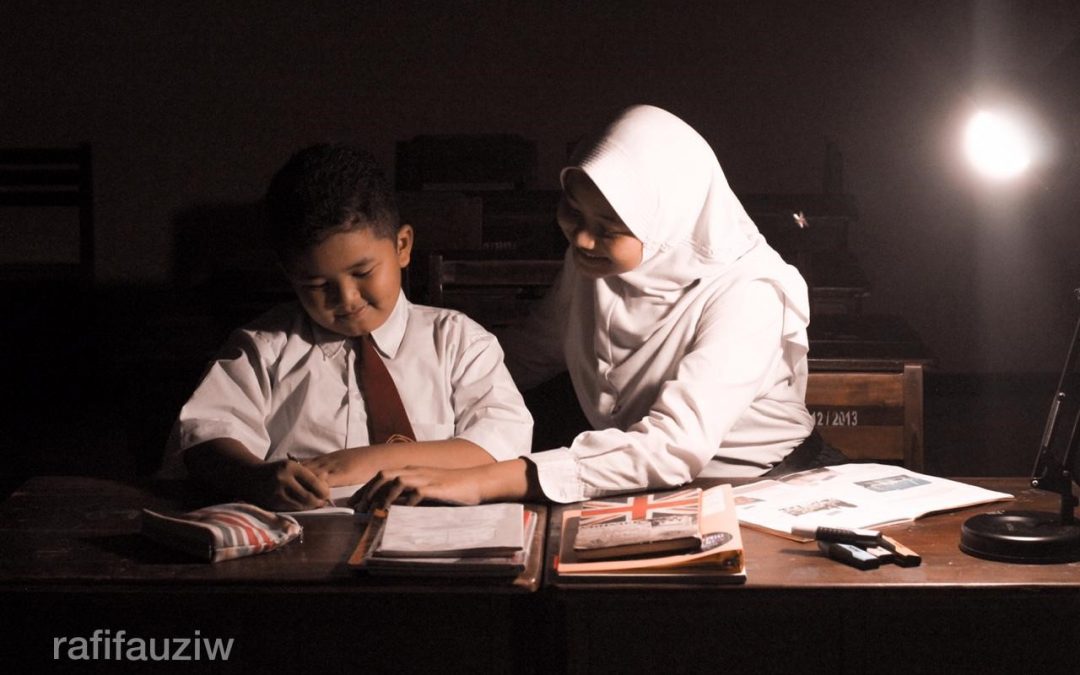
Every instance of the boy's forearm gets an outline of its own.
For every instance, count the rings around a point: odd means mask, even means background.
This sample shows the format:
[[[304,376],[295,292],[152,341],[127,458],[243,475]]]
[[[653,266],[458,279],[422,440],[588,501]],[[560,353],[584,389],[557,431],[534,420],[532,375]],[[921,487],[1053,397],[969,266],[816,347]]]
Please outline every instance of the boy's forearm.
[[[494,463],[495,459],[481,447],[467,440],[455,438],[443,441],[427,441],[373,445],[363,449],[372,468],[375,472],[386,469],[402,468],[408,466],[424,466],[453,469],[474,467]]]
[[[183,454],[183,459],[191,477],[223,494],[235,495],[240,493],[243,473],[263,463],[256,457],[239,441],[229,438],[219,438],[207,441],[186,449]]]

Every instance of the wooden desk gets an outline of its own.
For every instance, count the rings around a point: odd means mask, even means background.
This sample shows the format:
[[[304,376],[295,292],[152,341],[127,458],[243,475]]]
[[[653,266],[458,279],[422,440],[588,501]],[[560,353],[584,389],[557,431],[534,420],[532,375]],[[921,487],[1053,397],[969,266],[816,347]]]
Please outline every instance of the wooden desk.
[[[350,517],[300,516],[304,538],[271,553],[214,564],[196,562],[139,536],[140,508],[183,509],[199,505],[187,502],[175,483],[148,487],[82,477],[41,477],[30,479],[0,506],[0,593],[2,604],[0,663],[53,666],[54,637],[91,637],[95,630],[126,631],[129,637],[189,638],[194,635],[235,640],[230,660],[214,666],[248,673],[264,666],[278,671],[302,667],[305,672],[376,672],[447,669],[476,672],[515,672],[537,661],[530,652],[538,642],[521,638],[539,631],[528,599],[540,584],[543,534],[538,531],[535,560],[515,582],[492,580],[399,579],[358,575],[345,565],[359,534],[359,525]],[[79,664],[108,670],[108,662]],[[546,522],[546,507],[538,507],[542,521]]]
[[[935,515],[886,531],[922,555],[923,565],[907,569],[887,564],[876,570],[859,571],[823,557],[813,543],[799,543],[742,527],[749,579],[744,586],[709,586],[702,584],[583,587],[580,583],[562,583],[550,565],[557,552],[562,506],[552,510],[546,584],[555,590],[554,624],[563,628],[557,643],[566,645],[567,672],[643,672],[663,662],[679,670],[751,673],[853,673],[1078,672],[1076,646],[1080,641],[1080,563],[1038,566],[1014,565],[977,559],[959,552],[960,525],[973,514],[1006,508],[1056,510],[1056,496],[1027,489],[1023,479],[971,479],[973,483],[1018,495],[1016,500]]]
[[[54,637],[91,637],[95,630],[126,631],[129,637],[236,639],[230,661],[210,664],[220,672],[448,672],[548,673],[553,672],[632,672],[855,673],[1075,672],[1074,646],[1080,643],[1080,565],[1018,566],[970,558],[957,550],[960,524],[973,513],[1002,508],[1000,504],[929,517],[889,532],[924,556],[923,566],[906,569],[890,566],[862,573],[821,557],[815,547],[744,529],[749,578],[746,586],[565,587],[550,570],[540,593],[508,585],[396,582],[355,577],[342,566],[357,533],[348,520],[305,518],[305,541],[269,554],[213,565],[183,562],[136,536],[139,507],[179,505],[179,497],[107,481],[83,478],[34,478],[0,507],[1,662],[9,673],[30,665],[51,669]],[[1008,508],[1055,508],[1055,496],[1025,490],[1025,480],[985,479],[974,482],[1020,495]],[[79,662],[79,671],[115,672],[120,662]],[[548,541],[557,541],[557,528],[549,528]]]

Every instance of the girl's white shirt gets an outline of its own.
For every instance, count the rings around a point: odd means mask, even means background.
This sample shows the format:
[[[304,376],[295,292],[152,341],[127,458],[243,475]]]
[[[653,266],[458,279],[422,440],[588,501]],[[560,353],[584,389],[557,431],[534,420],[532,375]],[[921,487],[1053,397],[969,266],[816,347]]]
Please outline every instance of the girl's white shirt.
[[[708,142],[678,118],[654,106],[636,106],[625,111],[596,140],[585,143],[575,165],[588,175],[644,247],[642,264],[627,273],[594,281],[580,273],[569,250],[558,281],[525,324],[503,337],[509,365],[519,386],[526,389],[568,368],[580,405],[595,430],[578,435],[569,447],[531,455],[544,493],[555,501],[570,502],[622,491],[663,488],[684,483],[699,475],[758,476],[780,461],[812,431],[813,422],[804,405],[807,370],[809,304],[805,281],[763,239],[730,188]]]

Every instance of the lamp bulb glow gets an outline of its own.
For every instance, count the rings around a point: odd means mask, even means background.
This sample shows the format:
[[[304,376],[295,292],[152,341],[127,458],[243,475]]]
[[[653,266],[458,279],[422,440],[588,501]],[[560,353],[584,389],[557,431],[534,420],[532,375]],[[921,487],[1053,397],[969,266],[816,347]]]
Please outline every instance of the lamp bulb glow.
[[[979,171],[992,178],[1003,179],[1011,178],[1023,172],[1031,164],[1032,158],[1031,142],[1020,125],[1011,119],[995,113],[980,111],[972,118],[967,127],[965,135],[965,146],[969,159]]]

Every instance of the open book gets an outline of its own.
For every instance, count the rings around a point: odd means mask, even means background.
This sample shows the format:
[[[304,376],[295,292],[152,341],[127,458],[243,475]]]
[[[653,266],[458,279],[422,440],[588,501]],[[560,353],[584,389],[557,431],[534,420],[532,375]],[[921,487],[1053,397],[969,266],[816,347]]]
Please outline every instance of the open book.
[[[377,516],[370,521],[348,563],[352,568],[376,574],[448,576],[515,576],[525,569],[539,519],[536,512],[519,504],[487,504],[465,507],[415,506],[392,505],[385,516]]]
[[[735,506],[742,524],[794,539],[792,527],[870,528],[909,521],[931,513],[1012,498],[1009,494],[990,490],[947,479],[921,474],[898,466],[868,463],[853,463],[803,471],[774,480],[766,480],[735,487]]]
[[[603,581],[623,577],[652,582],[665,578],[675,581],[688,578],[674,571],[684,568],[707,571],[716,576],[718,581],[738,583],[745,580],[742,539],[736,514],[731,485],[723,484],[701,491],[699,521],[701,543],[697,549],[689,552],[607,560],[581,560],[574,548],[582,512],[578,509],[564,510],[559,551],[555,569],[563,580],[580,577],[580,581]],[[652,579],[654,573],[658,578]]]

